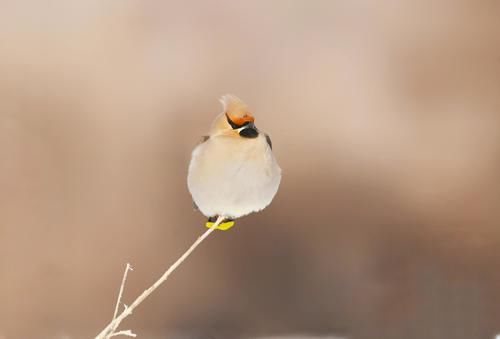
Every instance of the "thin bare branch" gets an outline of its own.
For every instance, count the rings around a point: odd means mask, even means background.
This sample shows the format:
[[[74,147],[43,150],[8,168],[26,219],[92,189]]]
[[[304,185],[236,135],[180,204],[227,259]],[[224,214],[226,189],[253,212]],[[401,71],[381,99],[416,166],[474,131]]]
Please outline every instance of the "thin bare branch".
[[[224,216],[219,216],[216,222],[192,244],[184,254],[172,265],[164,273],[153,285],[144,291],[141,295],[137,297],[131,305],[127,307],[102,330],[94,339],[108,339],[116,333],[116,330],[122,321],[132,313],[136,307],[140,305],[149,295],[168,279],[168,278],[184,261],[203,241],[206,238],[214,231],[225,218]]]

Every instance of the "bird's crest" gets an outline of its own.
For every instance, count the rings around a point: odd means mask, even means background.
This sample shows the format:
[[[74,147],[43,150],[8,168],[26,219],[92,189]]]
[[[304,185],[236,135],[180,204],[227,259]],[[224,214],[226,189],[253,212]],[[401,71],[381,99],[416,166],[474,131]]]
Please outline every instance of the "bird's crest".
[[[231,94],[227,94],[222,96],[219,100],[223,106],[224,112],[233,115],[237,116],[243,112],[246,112],[248,109],[247,105],[240,99],[236,96]]]
[[[226,94],[221,97],[220,101],[223,106],[224,112],[228,117],[231,121],[238,125],[242,125],[246,122],[253,122],[254,118],[252,114],[248,109],[248,106],[240,99],[234,95],[230,94]]]

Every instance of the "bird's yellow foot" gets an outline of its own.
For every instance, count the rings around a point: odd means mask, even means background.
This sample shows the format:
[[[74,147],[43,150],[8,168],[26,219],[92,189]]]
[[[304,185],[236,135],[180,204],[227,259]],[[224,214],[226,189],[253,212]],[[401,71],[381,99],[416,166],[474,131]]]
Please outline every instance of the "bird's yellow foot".
[[[226,219],[224,221],[220,223],[216,229],[224,231],[228,230],[233,227],[235,223],[234,220]],[[211,228],[215,223],[215,220],[218,218],[208,218],[210,219],[206,222],[206,226],[207,228]]]

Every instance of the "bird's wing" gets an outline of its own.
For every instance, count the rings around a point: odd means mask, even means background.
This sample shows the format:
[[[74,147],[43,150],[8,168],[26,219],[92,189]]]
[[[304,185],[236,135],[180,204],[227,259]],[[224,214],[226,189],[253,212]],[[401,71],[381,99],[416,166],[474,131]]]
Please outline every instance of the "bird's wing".
[[[198,142],[197,145],[201,144],[207,141],[210,137],[211,136],[204,135],[206,136],[202,136]]]
[[[270,136],[267,134],[265,134],[266,139],[267,143],[271,149],[272,151],[272,142]]]

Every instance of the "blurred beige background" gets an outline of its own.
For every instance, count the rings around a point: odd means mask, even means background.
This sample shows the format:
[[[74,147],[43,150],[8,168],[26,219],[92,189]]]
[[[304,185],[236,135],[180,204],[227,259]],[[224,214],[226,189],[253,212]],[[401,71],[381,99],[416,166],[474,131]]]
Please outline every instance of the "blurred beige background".
[[[500,331],[500,3],[496,1],[305,1],[86,1],[0,2],[0,338],[87,338],[95,336],[110,319],[125,263],[133,264],[124,299],[129,302],[160,275],[204,229],[204,218],[193,210],[185,179],[190,152],[220,109],[217,97],[228,92],[238,95],[254,110],[257,126],[271,134],[277,158],[283,169],[282,186],[273,204],[262,213],[243,218],[231,232],[216,232],[123,326],[147,338],[227,339],[307,333],[312,335],[391,339],[491,338]]]

